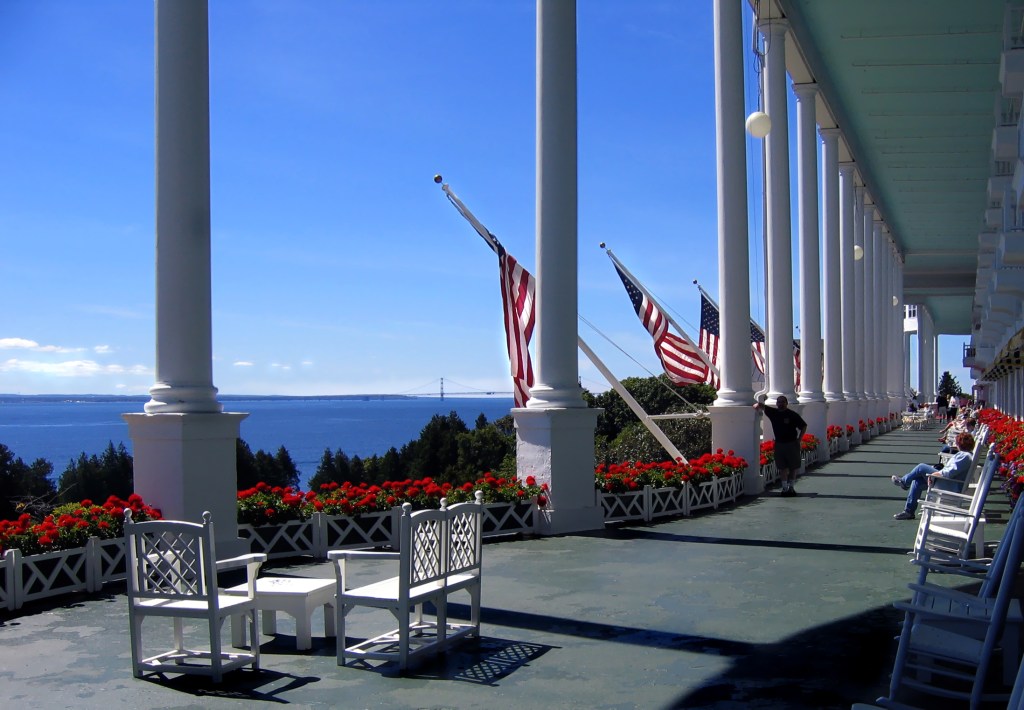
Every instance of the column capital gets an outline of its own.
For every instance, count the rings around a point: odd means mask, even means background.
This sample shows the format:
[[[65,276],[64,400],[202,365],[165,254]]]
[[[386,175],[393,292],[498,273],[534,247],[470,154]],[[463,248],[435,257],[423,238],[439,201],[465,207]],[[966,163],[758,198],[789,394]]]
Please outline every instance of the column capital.
[[[801,101],[807,98],[813,99],[817,94],[819,90],[818,84],[814,82],[809,82],[805,83],[794,83],[792,86],[794,93],[797,97]]]
[[[784,36],[789,29],[790,25],[787,19],[779,18],[769,18],[767,19],[762,19],[757,22],[757,28],[762,34],[776,36]]]
[[[831,143],[837,144],[842,131],[838,127],[826,128],[822,127],[818,129],[819,134],[824,142],[827,141]],[[846,163],[844,164],[849,165],[852,171],[852,163]]]

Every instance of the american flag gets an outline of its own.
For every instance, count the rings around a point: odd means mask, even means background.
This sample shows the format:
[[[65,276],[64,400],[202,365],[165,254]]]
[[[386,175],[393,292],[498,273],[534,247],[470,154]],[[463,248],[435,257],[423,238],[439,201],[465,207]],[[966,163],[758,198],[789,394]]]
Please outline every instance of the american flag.
[[[654,348],[669,379],[676,385],[711,383],[717,388],[717,379],[713,371],[704,362],[691,342],[670,332],[668,328],[668,320],[661,311],[619,267],[615,265],[616,270],[624,285],[627,293],[639,318],[654,340]]]
[[[720,315],[718,307],[701,291],[701,317],[700,334],[698,344],[710,358],[713,364],[717,365],[720,334]],[[766,337],[763,329],[751,319],[750,324],[751,351],[753,366],[760,375],[765,375],[765,347]]]
[[[712,364],[717,366],[719,362],[720,320],[718,308],[702,293],[701,298],[701,312],[698,345],[708,357]]]
[[[494,242],[498,254],[506,341],[513,381],[515,406],[522,409],[530,397],[530,390],[534,381],[532,365],[528,348],[535,324],[535,278],[527,271],[490,235]]]
[[[535,278],[519,264],[515,258],[508,254],[495,236],[478,220],[449,188],[447,184],[443,184],[442,189],[453,206],[467,219],[477,232],[498,256],[505,334],[513,384],[515,408],[522,408],[530,398],[530,389],[534,382],[529,346],[535,324]],[[440,182],[440,176],[435,176],[435,182]]]
[[[801,388],[801,348],[799,340],[793,340],[793,347],[794,369],[794,376],[795,390],[799,392]]]
[[[766,337],[764,331],[751,319],[750,331],[753,362],[755,367],[760,374],[765,374],[765,345]]]

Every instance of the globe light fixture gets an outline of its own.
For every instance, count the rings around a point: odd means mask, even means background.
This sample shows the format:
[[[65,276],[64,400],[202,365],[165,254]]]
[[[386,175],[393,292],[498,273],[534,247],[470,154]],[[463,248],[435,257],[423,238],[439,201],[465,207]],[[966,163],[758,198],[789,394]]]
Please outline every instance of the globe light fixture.
[[[899,301],[898,297],[894,295],[892,298],[892,302],[894,307],[898,306],[899,305]]]
[[[747,118],[745,124],[746,131],[754,138],[763,138],[767,136],[771,129],[771,119],[764,111],[753,111]]]
[[[864,252],[863,248],[859,245],[855,245],[853,250],[854,254],[854,260],[858,261],[864,258]]]

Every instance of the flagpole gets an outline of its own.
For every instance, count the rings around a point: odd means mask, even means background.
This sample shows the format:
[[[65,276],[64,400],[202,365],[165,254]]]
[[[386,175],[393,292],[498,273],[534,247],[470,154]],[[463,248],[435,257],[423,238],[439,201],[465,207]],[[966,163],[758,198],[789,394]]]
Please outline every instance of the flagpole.
[[[702,295],[720,312],[720,308],[715,300],[699,283],[695,278],[693,283],[699,290]],[[750,321],[753,326],[760,332],[762,336],[766,335],[764,329],[751,318]]]
[[[660,427],[613,374],[583,339],[578,334],[577,339],[577,345],[605,377],[608,382],[622,398],[630,409],[673,459],[688,463],[688,461],[667,436]]]
[[[764,366],[765,384],[763,388],[755,393],[755,397],[763,394],[768,391],[767,376],[767,346],[763,354],[759,355],[751,342],[751,349],[752,355],[755,359],[759,357]],[[702,296],[710,302],[719,313],[721,312],[719,306],[715,300],[699,283],[697,279],[693,279],[693,283],[698,289]],[[750,323],[760,332],[761,336],[767,340],[766,332],[750,317]]]
[[[496,237],[482,224],[449,187],[448,183],[444,183],[441,174],[434,175],[434,182],[441,185],[441,189],[460,214],[467,220],[495,253],[499,253],[501,246]]]
[[[671,315],[646,289],[638,279],[619,261],[610,248],[605,248],[606,253],[612,261],[614,265],[618,268],[634,283],[644,296],[657,305],[670,324],[674,326],[679,333],[695,351],[702,361],[714,374],[716,378],[720,378],[720,371],[710,360],[707,354],[695,343],[681,326],[673,319]]]

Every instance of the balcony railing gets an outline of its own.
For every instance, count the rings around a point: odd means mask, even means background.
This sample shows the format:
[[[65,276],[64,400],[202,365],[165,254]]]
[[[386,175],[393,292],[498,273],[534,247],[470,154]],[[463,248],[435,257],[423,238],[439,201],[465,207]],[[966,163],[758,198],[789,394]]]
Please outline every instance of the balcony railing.
[[[1004,50],[1020,49],[1024,47],[1024,7],[1007,5],[1004,22]]]

